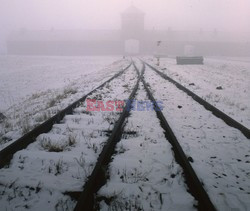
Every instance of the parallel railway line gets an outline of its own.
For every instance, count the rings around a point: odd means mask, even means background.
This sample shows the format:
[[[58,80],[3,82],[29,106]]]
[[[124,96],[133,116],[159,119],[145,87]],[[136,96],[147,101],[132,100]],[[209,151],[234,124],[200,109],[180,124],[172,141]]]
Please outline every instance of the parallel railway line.
[[[163,100],[165,107],[162,112],[166,116],[186,155],[189,156],[189,160],[208,193],[211,199],[216,205],[217,209],[232,209],[236,208],[241,210],[247,210],[247,206],[242,199],[249,197],[250,186],[247,182],[249,177],[249,149],[250,145],[249,140],[249,129],[245,127],[199,97],[183,86],[150,65],[146,65],[147,67],[145,77],[148,87],[154,94],[156,100]]]
[[[120,71],[107,81],[47,121],[4,149],[0,152],[1,158],[0,189],[1,206],[7,209],[27,208],[40,209],[37,205],[43,203],[43,209],[62,209],[71,210],[78,193],[81,189],[82,182],[88,177],[95,163],[99,153],[106,140],[110,130],[118,119],[120,110],[110,110],[105,112],[89,112],[86,100],[107,101],[117,99],[117,102],[126,100],[137,76],[131,65]],[[35,200],[39,197],[39,201]],[[115,104],[112,105],[115,109]]]
[[[120,141],[122,136],[124,123],[125,119],[129,116],[128,108],[129,104],[127,104],[119,120],[107,142],[107,144],[104,148],[98,159],[98,161],[92,173],[87,182],[75,208],[76,211],[85,210],[96,210],[96,205],[95,196],[100,188],[104,185],[106,180],[105,175],[107,175],[107,167],[115,150],[116,144]],[[173,132],[164,116],[160,110],[156,103],[155,108],[160,124],[164,131],[166,139],[170,142],[173,148],[174,154],[177,161],[181,166],[185,175],[185,179],[189,189],[188,189],[192,194],[198,202],[198,206],[197,206],[199,210],[216,210],[203,187],[192,167],[189,163],[188,159],[178,142]],[[151,102],[156,102],[146,83],[144,79],[145,65],[143,65],[143,69],[141,75],[135,64],[134,66],[138,74],[138,80],[136,85],[133,90],[132,94],[129,96],[132,101],[135,95],[138,90],[139,82],[141,81],[144,87]]]
[[[102,195],[101,190],[105,190],[105,185],[112,183],[112,179],[111,174],[112,170],[111,166],[115,165],[113,161],[117,160],[119,142],[123,142],[124,137],[136,136],[140,136],[146,135],[137,131],[127,131],[127,125],[131,120],[133,105],[129,103],[141,97],[138,93],[144,93],[146,97],[154,106],[155,121],[162,132],[163,137],[158,138],[165,141],[160,143],[155,136],[154,144],[160,144],[174,153],[170,155],[162,153],[162,156],[166,156],[179,167],[178,178],[182,178],[179,185],[183,187],[185,196],[189,199],[193,209],[204,210],[217,210],[217,206],[215,206],[210,194],[204,186],[206,179],[201,176],[199,171],[198,174],[191,163],[197,160],[193,160],[192,154],[187,154],[176,133],[176,129],[171,125],[171,118],[164,113],[157,104],[157,89],[149,82],[145,72],[150,71],[145,68],[150,68],[160,77],[174,85],[180,90],[192,97],[195,102],[203,106],[206,110],[211,111],[214,116],[220,118],[228,125],[237,129],[249,140],[250,136],[249,129],[245,127],[204,100],[183,86],[167,76],[143,60],[141,73],[133,62],[123,70],[119,72],[107,81],[65,109],[0,152],[0,167],[8,174],[8,169],[22,162],[17,161],[10,163],[14,154],[14,159],[23,158],[22,164],[20,169],[24,171],[29,168],[23,164],[25,160],[25,152],[32,154],[31,149],[41,149],[40,142],[36,143],[38,137],[40,141],[49,133],[53,131],[59,138],[65,136],[65,131],[68,130],[69,137],[78,137],[81,131],[80,143],[84,139],[84,144],[79,143],[78,148],[75,152],[79,154],[79,150],[83,150],[82,156],[75,161],[84,169],[85,175],[77,179],[72,188],[61,192],[77,201],[76,205],[73,209],[77,211],[101,209],[101,202],[105,201],[106,204],[111,204],[115,197],[106,198]],[[93,118],[91,112],[83,112],[79,107],[87,98],[91,97],[97,100],[112,100],[111,98],[115,96],[117,98],[125,94],[123,97],[129,100],[121,113],[107,113],[103,120],[98,120],[101,115],[97,114]],[[60,153],[72,161],[73,155],[67,152],[68,148],[65,153],[60,149],[52,150],[56,158],[60,157]],[[53,173],[57,176],[64,173],[64,170],[58,170],[56,165],[55,170],[49,168],[49,174]],[[167,197],[161,193],[159,195],[159,203],[163,206]],[[165,186],[171,177],[174,181],[175,174],[170,173],[162,185]],[[154,184],[146,175],[143,180],[143,184]],[[69,150],[77,145],[77,141],[75,142],[70,139]],[[74,123],[71,129],[67,124],[68,119]],[[144,121],[137,125],[138,128],[146,126]],[[42,146],[48,148],[50,143],[50,139]],[[99,121],[96,128],[92,128],[91,124],[95,123]],[[83,126],[75,124],[86,123],[85,128],[80,128]],[[117,85],[120,92],[114,95]],[[46,159],[41,161],[42,165],[47,162]],[[136,207],[137,210],[143,210],[143,207]],[[81,178],[83,186],[79,186]],[[4,187],[11,189],[13,185]],[[127,76],[128,82],[122,76]],[[127,148],[123,153],[132,149]],[[35,192],[41,191],[33,188]],[[73,169],[69,164],[68,169]],[[86,150],[81,148],[88,146]],[[124,176],[120,178],[124,182]],[[155,207],[149,203],[152,209]],[[94,144],[90,142],[93,138]],[[153,125],[148,127],[153,129]],[[33,148],[29,145],[33,143]],[[131,208],[135,209],[134,204]],[[86,140],[88,135],[90,139]],[[27,148],[27,151],[21,151]],[[92,130],[91,134],[88,130]],[[45,134],[43,138],[41,134]],[[29,161],[31,165],[33,161]],[[99,137],[102,137],[100,142]],[[146,142],[147,138],[146,139],[142,142]],[[93,153],[95,158],[92,158]]]
[[[75,108],[79,106],[81,103],[85,101],[88,96],[89,96],[97,90],[104,87],[107,84],[124,73],[127,69],[128,70],[131,65],[131,63],[129,66],[120,71],[112,77],[96,88],[87,94],[70,105],[66,108],[59,112],[55,115],[23,136],[2,150],[0,152],[0,168],[4,167],[11,159],[14,153],[27,147],[30,143],[34,142],[39,135],[46,132],[50,131],[52,127],[55,123],[59,123],[67,114],[71,114]]]
[[[235,128],[239,130],[249,139],[250,139],[250,130],[243,125],[226,114],[220,110],[203,99],[190,90],[185,87],[176,81],[160,71],[151,65],[147,63],[144,63],[153,70],[159,75],[166,80],[170,82],[176,86],[176,87],[184,92],[190,96],[197,102],[203,106],[204,106],[204,108],[210,111],[217,117],[221,119],[230,126]]]

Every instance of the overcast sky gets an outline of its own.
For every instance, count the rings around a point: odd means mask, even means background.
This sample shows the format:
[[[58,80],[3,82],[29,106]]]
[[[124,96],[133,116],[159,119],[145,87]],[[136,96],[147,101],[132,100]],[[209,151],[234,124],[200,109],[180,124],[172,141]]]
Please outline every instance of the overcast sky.
[[[7,32],[14,29],[26,28],[29,29],[48,29],[52,28],[59,29],[120,29],[120,13],[131,5],[132,0],[0,0],[0,43],[6,36]],[[170,27],[173,29],[195,29],[212,30],[216,28],[219,30],[227,30],[250,31],[250,0],[134,0],[133,4],[145,12],[145,26],[149,29],[166,29]]]

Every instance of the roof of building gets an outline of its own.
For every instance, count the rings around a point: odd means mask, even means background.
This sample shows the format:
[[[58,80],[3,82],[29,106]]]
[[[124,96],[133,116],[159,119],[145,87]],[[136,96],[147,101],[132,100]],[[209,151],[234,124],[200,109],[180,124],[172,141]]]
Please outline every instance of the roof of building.
[[[120,30],[18,30],[20,31],[15,31],[11,33],[8,39],[10,41],[113,41],[120,40],[121,36],[121,34]]]
[[[39,30],[35,31],[29,30],[20,30],[18,31],[12,32],[8,39],[10,41],[118,41],[122,39],[121,32],[120,30]],[[192,42],[190,41],[199,42],[249,42],[250,33],[245,33],[230,32],[216,31],[183,31],[167,30],[163,31],[153,30],[145,30],[142,36],[142,40],[153,41],[163,41]]]
[[[145,30],[144,35],[144,39],[147,40],[151,40],[181,42],[219,42],[223,43],[228,42],[242,42],[242,43],[250,41],[249,36],[250,38],[250,33],[247,32],[243,33],[237,32],[217,31],[179,31],[169,30],[163,31]]]

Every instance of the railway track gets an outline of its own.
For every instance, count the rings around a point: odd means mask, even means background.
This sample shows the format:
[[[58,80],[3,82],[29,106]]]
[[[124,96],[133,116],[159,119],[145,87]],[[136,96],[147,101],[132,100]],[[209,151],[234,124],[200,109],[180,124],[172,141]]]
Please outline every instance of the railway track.
[[[190,96],[198,103],[203,106],[204,106],[204,108],[210,111],[217,117],[223,120],[226,124],[239,130],[249,139],[250,139],[250,130],[243,125],[226,114],[220,110],[203,99],[190,90],[183,86],[179,83],[166,75],[151,65],[145,62],[144,63],[158,74],[163,78],[168,81],[174,84],[177,88],[181,90]]]
[[[46,132],[50,131],[53,125],[59,122],[68,114],[72,114],[73,110],[86,100],[86,98],[96,91],[97,90],[102,88],[107,84],[124,73],[127,69],[128,70],[132,63],[130,63],[127,67],[120,71],[112,77],[96,88],[87,94],[70,105],[46,121],[29,132],[5,148],[0,151],[0,168],[3,168],[11,159],[14,153],[27,147],[30,143],[34,142],[39,135]]]
[[[176,209],[173,207],[178,206],[178,203],[172,203],[169,205],[166,197],[169,193],[158,191],[157,193],[159,198],[158,205],[159,206],[150,204],[148,207],[144,208],[147,197],[144,198],[144,202],[140,205],[140,195],[132,194],[138,201],[131,202],[130,198],[118,200],[115,193],[124,191],[119,188],[116,190],[111,188],[114,192],[110,194],[110,190],[105,194],[105,189],[104,185],[109,180],[108,184],[112,184],[112,180],[109,175],[119,175],[118,183],[122,183],[129,187],[129,180],[134,178],[137,183],[138,179],[133,177],[143,177],[138,180],[149,184],[152,182],[147,177],[150,172],[140,172],[140,166],[134,167],[135,172],[130,173],[130,168],[126,174],[126,168],[121,168],[122,164],[118,161],[118,165],[115,172],[112,172],[112,168],[108,167],[112,165],[118,154],[119,155],[122,150],[116,147],[117,144],[127,138],[124,138],[123,133],[128,134],[128,128],[124,125],[125,121],[128,122],[130,121],[128,108],[131,104],[127,104],[118,122],[98,159],[98,161],[92,173],[87,182],[75,208],[75,210],[95,210],[104,209],[105,206],[102,203],[106,202],[110,206],[109,209],[119,210],[134,210],[155,209],[157,210]],[[194,209],[195,204],[199,210],[216,210],[191,166],[187,158],[179,144],[172,130],[166,120],[159,107],[155,104],[156,115],[159,120],[155,122],[158,126],[163,128],[161,140],[165,136],[165,140],[163,142],[167,143],[166,139],[171,143],[171,147],[167,146],[169,151],[173,146],[174,156],[170,156],[170,160],[176,164],[174,157],[183,169],[179,172],[177,177],[183,177],[180,175],[185,174],[185,178],[182,178],[183,185],[185,188],[184,180],[187,184],[189,189],[182,192],[190,203],[184,204],[183,209]],[[143,92],[143,88],[145,97],[147,96],[151,103],[156,102],[145,81],[143,78],[144,77],[145,65],[140,75],[138,68],[134,65],[139,77],[136,85],[129,99],[132,101],[138,92]],[[161,178],[161,180],[166,182],[177,176],[171,170],[167,174],[171,177],[167,178]],[[198,204],[196,204],[188,192],[191,192],[192,194],[198,202]],[[135,131],[133,131],[134,136],[143,136]],[[142,187],[138,187],[143,195],[143,183]],[[137,123],[137,127],[143,128],[144,126]],[[140,147],[144,144],[142,140]],[[156,139],[154,144],[158,144]],[[142,159],[138,161],[142,164]],[[127,203],[120,202],[125,200]],[[175,196],[176,199],[181,196]],[[159,162],[164,162],[164,159]],[[170,188],[166,186],[165,189]],[[171,162],[168,159],[167,162]],[[155,174],[153,177],[157,177]],[[158,153],[156,150],[155,154]]]
[[[16,209],[23,209],[27,208],[36,210],[42,208],[50,210],[59,209],[73,210],[74,200],[71,198],[81,190],[83,181],[89,176],[95,163],[97,158],[109,132],[119,117],[120,112],[115,104],[113,105],[117,110],[111,110],[104,112],[92,112],[88,111],[87,103],[83,104],[83,100],[90,100],[105,101],[117,99],[117,100],[124,100],[128,98],[130,91],[134,85],[137,75],[130,64],[127,68],[121,71],[109,80],[91,92],[86,96],[79,100],[39,127],[35,129],[1,152],[1,157],[2,167],[0,175],[0,203],[2,208],[7,210]],[[40,208],[39,203],[43,204]]]
[[[191,164],[208,193],[209,196],[218,210],[232,209],[247,210],[249,206],[244,199],[248,198],[250,193],[250,187],[248,183],[250,169],[248,165],[250,153],[249,150],[250,145],[249,140],[249,130],[217,109],[206,102],[190,91],[148,64],[145,73],[145,80],[149,88],[154,94],[155,100],[162,100],[165,106],[162,112],[169,122],[184,152],[189,158]]]
[[[9,149],[0,153],[2,171],[0,175],[0,195],[1,201],[6,200],[6,204],[1,204],[12,209],[38,209],[42,205],[43,209],[54,210],[168,210],[176,209],[183,210],[220,210],[220,202],[215,200],[220,194],[214,192],[214,187],[219,184],[211,184],[212,175],[219,178],[218,182],[222,182],[221,172],[213,172],[211,165],[207,172],[198,168],[203,164],[207,167],[212,164],[216,165],[217,157],[202,157],[200,161],[192,147],[202,149],[203,140],[191,140],[189,136],[185,137],[180,131],[190,131],[190,128],[183,130],[183,125],[179,121],[179,125],[172,123],[176,116],[178,121],[178,112],[182,107],[175,105],[179,102],[177,95],[173,101],[164,99],[174,88],[169,86],[165,89],[162,85],[166,79],[159,76],[157,70],[149,72],[144,62],[140,72],[133,62],[133,67],[129,66],[90,93],[47,121],[46,126],[39,127],[19,140]],[[88,106],[80,104],[88,98],[103,102],[110,101],[122,102],[129,99],[123,109],[94,112],[88,111]],[[159,102],[163,99],[164,110],[154,102]],[[213,152],[203,149],[206,155]],[[195,145],[187,146],[190,140]],[[236,178],[241,182],[241,173]],[[174,104],[175,110],[167,106]],[[169,108],[174,115],[168,115]],[[5,164],[11,160],[10,166]],[[104,108],[101,104],[99,111]],[[191,121],[196,120],[190,117]],[[137,100],[136,105],[133,100]]]

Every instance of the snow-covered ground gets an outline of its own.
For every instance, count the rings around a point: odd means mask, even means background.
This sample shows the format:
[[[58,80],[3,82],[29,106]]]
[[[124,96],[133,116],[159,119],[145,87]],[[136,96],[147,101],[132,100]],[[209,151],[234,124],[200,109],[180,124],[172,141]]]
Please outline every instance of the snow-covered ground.
[[[219,58],[214,58],[205,58],[204,65],[176,65],[175,59],[167,58],[162,58],[160,64],[160,70],[192,91],[227,114],[247,127],[250,128],[250,64],[250,58]],[[153,62],[149,59],[147,60],[151,62]]]
[[[222,61],[220,60],[232,61],[230,62],[234,61],[239,62],[243,62],[250,63],[250,57],[222,57],[222,56],[220,57],[216,56],[218,57],[206,57],[209,59],[218,60]]]
[[[207,110],[182,91],[176,88],[176,86],[162,78],[147,66],[145,73],[146,82],[150,85],[155,96],[156,100],[162,100],[164,105],[163,113],[177,137],[185,153],[188,157],[192,157],[193,162],[191,163],[198,176],[204,185],[205,189],[218,210],[248,210],[250,207],[249,199],[250,189],[249,179],[250,169],[250,142],[239,130],[229,127],[226,123],[214,116],[211,112]]]
[[[97,199],[101,199],[99,203],[100,209],[104,211],[113,210],[160,210],[165,211],[169,210],[173,211],[182,210],[196,210],[194,206],[198,204],[187,190],[188,189],[183,176],[183,170],[176,162],[172,151],[172,147],[165,137],[163,129],[160,127],[160,123],[155,111],[145,109],[140,111],[131,111],[131,115],[128,119],[125,128],[123,137],[116,147],[116,153],[112,158],[109,168],[109,179],[105,185],[100,189],[97,195]],[[136,96],[137,102],[137,107],[140,102],[149,101],[143,86],[141,82]],[[146,107],[143,103],[141,107]]]
[[[11,98],[15,99],[15,103],[2,112],[7,117],[4,121],[0,122],[0,149],[27,132],[76,100],[83,96],[119,71],[130,63],[128,60],[120,60],[114,57],[30,57],[4,56],[0,58],[1,65],[0,67],[1,75],[0,92],[2,109],[8,105],[5,100],[8,99],[8,93]]]
[[[76,202],[69,197],[66,192],[81,192],[84,184],[93,169],[96,161],[107,138],[107,132],[112,129],[119,116],[119,112],[114,111],[98,112],[91,112],[87,111],[87,105],[85,102],[83,105],[75,109],[73,114],[65,117],[60,124],[55,124],[50,132],[45,134],[41,134],[34,143],[29,145],[27,148],[16,153],[13,158],[9,167],[1,169],[0,180],[0,207],[4,210],[25,210],[28,208],[32,210],[73,210]],[[112,81],[103,88],[92,94],[89,99],[103,100],[105,102],[112,100],[126,100],[135,84],[137,76],[133,68],[131,68],[117,79]]]
[[[25,149],[17,152],[8,167],[1,169],[0,178],[0,209],[6,210],[72,210],[77,202],[68,195],[72,193],[81,191],[95,164],[101,150],[120,113],[111,111],[99,112],[87,112],[86,103],[74,110],[73,115],[67,115],[60,124],[55,124],[50,132],[39,136],[36,141]],[[190,162],[218,210],[250,210],[249,198],[250,190],[249,182],[250,142],[237,130],[228,126],[221,120],[217,118],[172,84],[163,79],[147,67],[145,74],[145,78],[151,88],[156,99],[164,103],[163,113],[170,124],[187,156],[192,158]],[[129,64],[130,60],[122,60],[112,57],[3,57],[0,60],[1,81],[0,90],[8,90],[15,99],[15,104],[6,97],[4,103],[8,109],[0,110],[8,117],[0,125],[0,135],[1,148],[5,147],[14,140],[61,109],[78,99],[102,83]],[[176,163],[170,145],[167,141],[154,111],[132,111],[125,127],[125,133],[116,148],[116,152],[109,167],[109,180],[98,192],[99,205],[102,210],[115,210],[121,208],[151,210],[193,210],[196,202],[192,196],[188,193],[181,167]],[[250,126],[249,103],[249,94],[250,64],[247,59],[238,62],[237,58],[211,58],[205,60],[205,66],[176,66],[174,59],[162,59],[161,70],[245,125]],[[132,66],[121,76],[90,96],[88,98],[106,101],[127,100],[138,77]],[[136,100],[148,100],[141,84],[136,96]],[[12,89],[11,78],[18,86]],[[141,68],[142,64],[136,59],[136,65]],[[29,78],[31,70],[38,70]],[[8,96],[8,91],[3,92],[3,96]],[[24,77],[19,70],[25,72]],[[5,80],[6,86],[1,85]],[[2,72],[6,79],[2,78]],[[150,58],[146,59],[151,62]]]
[[[102,68],[110,64],[118,59],[118,57],[59,57],[37,56],[0,56],[0,112],[7,109],[11,106],[20,102],[22,98],[27,97],[27,95],[37,94],[48,90],[49,89],[62,89],[76,80],[83,77],[87,74],[97,73]]]

